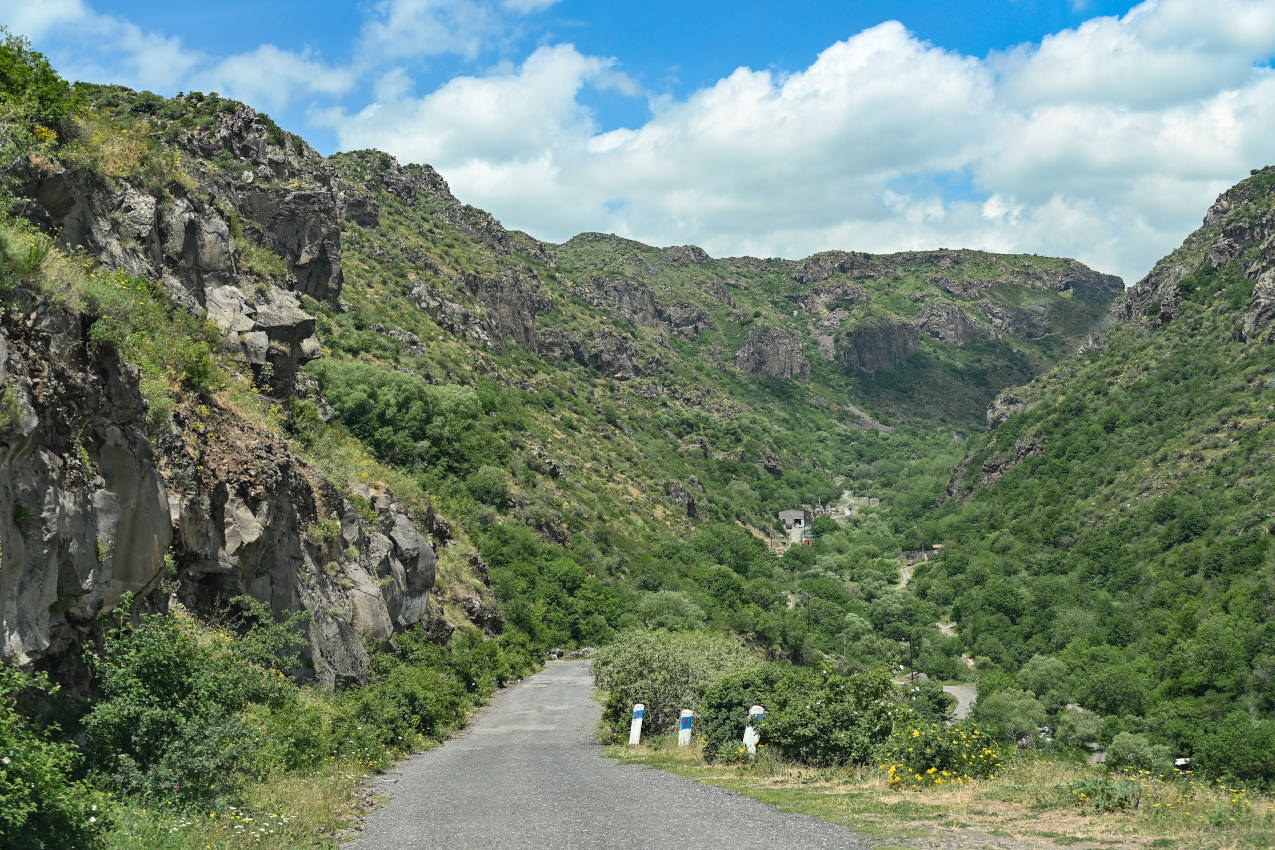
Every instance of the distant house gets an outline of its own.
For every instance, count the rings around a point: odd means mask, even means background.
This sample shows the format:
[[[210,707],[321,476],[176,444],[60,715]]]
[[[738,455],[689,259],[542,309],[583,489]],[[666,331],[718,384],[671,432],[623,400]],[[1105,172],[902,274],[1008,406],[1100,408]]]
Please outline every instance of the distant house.
[[[785,528],[790,530],[794,528],[804,528],[809,526],[813,520],[813,516],[811,511],[802,509],[796,510],[785,510],[779,512],[779,516]]]

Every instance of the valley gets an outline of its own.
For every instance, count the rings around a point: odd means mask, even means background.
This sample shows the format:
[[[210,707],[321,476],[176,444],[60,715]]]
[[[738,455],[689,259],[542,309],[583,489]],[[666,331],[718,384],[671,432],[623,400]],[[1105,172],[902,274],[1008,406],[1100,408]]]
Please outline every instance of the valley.
[[[892,727],[944,721],[951,692],[1001,747],[1082,759],[1088,743],[1127,753],[1130,764],[1171,771],[1177,757],[1209,779],[1264,787],[1275,781],[1275,366],[1275,168],[1262,168],[1218,198],[1202,227],[1133,286],[1071,259],[950,249],[881,254],[832,249],[802,259],[715,257],[692,245],[656,247],[601,232],[546,244],[457,199],[437,170],[367,149],[324,156],[248,104],[194,91],[171,99],[114,85],[69,84],[12,37],[0,57],[44,82],[11,98],[0,236],[0,603],[3,613],[0,739],[41,757],[40,780],[84,846],[125,839],[82,826],[112,796],[156,809],[132,825],[167,822],[163,809],[225,817],[288,776],[356,776],[446,738],[495,692],[535,669],[548,650],[705,641],[689,652],[743,666],[699,671],[697,699],[773,695],[776,749],[801,764],[866,766]],[[824,746],[802,737],[806,694],[851,701],[874,691],[893,714],[855,739]],[[910,697],[889,684],[899,665],[915,665],[929,683]],[[622,725],[632,704],[615,678],[603,722]],[[780,511],[811,511],[809,524],[786,531]]]

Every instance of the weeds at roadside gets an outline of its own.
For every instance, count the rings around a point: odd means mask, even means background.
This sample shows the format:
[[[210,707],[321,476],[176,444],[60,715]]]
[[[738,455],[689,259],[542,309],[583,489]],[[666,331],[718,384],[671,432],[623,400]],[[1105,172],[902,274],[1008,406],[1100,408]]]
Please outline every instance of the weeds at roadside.
[[[612,747],[609,755],[627,764],[645,765],[746,794],[782,810],[801,813],[840,824],[879,840],[933,837],[935,829],[978,832],[982,836],[999,836],[1017,842],[1039,844],[1041,839],[1061,847],[1083,842],[1119,847],[1275,848],[1275,797],[1189,775],[1157,777],[1135,769],[1111,774],[1096,768],[1031,757],[1012,760],[995,777],[958,784],[928,784],[896,791],[880,769],[813,768],[785,763],[763,769],[755,762],[738,766],[706,763],[695,747],[677,750],[658,737],[638,748]]]

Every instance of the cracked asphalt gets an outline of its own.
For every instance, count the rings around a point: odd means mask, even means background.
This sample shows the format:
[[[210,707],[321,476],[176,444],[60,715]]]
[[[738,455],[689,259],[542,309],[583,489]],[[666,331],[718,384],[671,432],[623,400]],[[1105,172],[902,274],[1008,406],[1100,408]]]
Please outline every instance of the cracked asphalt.
[[[410,757],[391,771],[373,779],[368,790],[388,800],[369,816],[358,839],[345,846],[359,850],[423,850],[429,848],[500,850],[519,848],[679,848],[727,848],[734,850],[821,850],[825,848],[869,848],[875,842],[841,827],[801,815],[779,812],[753,799],[667,773],[606,759],[594,736],[602,708],[592,697],[592,679],[586,662],[560,662],[498,694],[461,735],[432,750]]]

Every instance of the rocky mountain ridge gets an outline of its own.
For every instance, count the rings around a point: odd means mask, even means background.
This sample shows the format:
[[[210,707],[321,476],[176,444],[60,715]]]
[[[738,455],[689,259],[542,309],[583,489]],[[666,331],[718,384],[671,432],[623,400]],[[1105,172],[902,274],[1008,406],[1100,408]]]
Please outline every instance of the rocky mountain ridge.
[[[325,158],[248,107],[195,93],[166,103],[113,87],[92,88],[98,138],[150,135],[118,169],[104,169],[102,156],[69,148],[60,159],[30,156],[21,191],[27,216],[93,265],[159,281],[166,298],[208,321],[225,352],[265,407],[334,416],[305,367],[323,355],[337,324],[348,320],[360,334],[371,302],[395,306],[375,325],[376,343],[425,363],[442,345],[463,367],[515,387],[544,387],[531,356],[630,385],[617,399],[732,413],[740,404],[706,376],[727,368],[743,379],[807,384],[834,398],[903,368],[932,341],[940,358],[978,338],[1021,361],[1048,362],[1056,350],[1035,345],[1046,327],[1069,339],[1119,283],[1070,261],[944,251],[878,257],[835,252],[799,261],[713,258],[693,245],[657,249],[602,234],[585,234],[556,247],[504,228],[489,214],[458,202],[438,172],[369,150]],[[301,456],[269,419],[249,417],[204,393],[176,389],[171,418],[156,424],[138,393],[138,378],[94,343],[94,316],[76,313],[32,289],[7,295],[1,349],[12,413],[0,431],[11,489],[0,493],[0,551],[6,552],[4,653],[22,663],[61,664],[124,593],[161,608],[171,598],[208,612],[240,593],[309,616],[307,662],[320,682],[360,679],[369,669],[365,645],[427,619],[443,637],[452,629],[431,597],[438,555],[451,530],[427,506],[407,507],[384,484],[339,482]],[[634,492],[662,493],[648,519],[703,516],[709,495],[689,468],[668,481],[630,481]],[[782,479],[807,460],[778,446],[714,447],[700,439],[701,456],[751,458],[767,477]],[[500,624],[487,590],[472,587],[451,597],[461,615],[491,631]],[[534,501],[522,506],[530,525],[558,544],[572,540],[568,518]],[[530,463],[562,470],[572,463],[537,455]],[[879,423],[852,405],[845,421]],[[391,318],[403,309],[419,312],[408,322]],[[82,397],[79,412],[59,405]]]
[[[128,594],[162,608],[171,597],[195,611],[212,612],[242,593],[267,603],[276,612],[304,610],[311,616],[304,662],[312,678],[324,683],[365,678],[369,663],[365,646],[443,613],[428,601],[435,582],[435,545],[449,539],[447,524],[429,514],[415,517],[382,485],[344,489],[295,455],[280,436],[222,406],[188,398],[175,406],[172,423],[153,423],[138,392],[138,374],[91,337],[96,316],[80,314],[28,289],[8,292],[0,319],[0,371],[8,412],[0,429],[5,468],[0,493],[4,656],[20,664],[71,665],[97,619]],[[319,154],[240,104],[220,111],[210,127],[182,131],[174,140],[183,167],[157,186],[33,158],[26,179],[27,215],[97,263],[161,281],[176,306],[203,313],[231,357],[247,366],[246,376],[277,400],[309,394],[297,370],[321,354],[313,316],[301,307],[303,297],[335,305],[341,296],[341,220],[345,214],[374,220],[374,204],[340,180]],[[465,598],[489,625],[491,604],[477,597]],[[228,156],[236,162],[231,170],[216,164]]]

